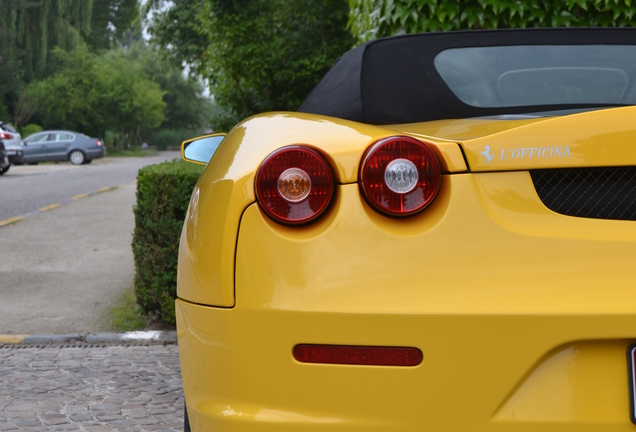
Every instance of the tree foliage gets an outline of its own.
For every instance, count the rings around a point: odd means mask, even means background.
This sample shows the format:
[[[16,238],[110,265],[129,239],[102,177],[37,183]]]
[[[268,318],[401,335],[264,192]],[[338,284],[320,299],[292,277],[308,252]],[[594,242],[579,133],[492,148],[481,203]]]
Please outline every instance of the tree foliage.
[[[122,137],[129,133],[137,137],[143,129],[152,129],[158,127],[164,119],[166,105],[163,99],[164,93],[159,85],[144,73],[142,66],[126,59],[122,51],[116,51],[107,56],[98,56],[89,52],[85,45],[71,52],[58,49],[53,52],[58,70],[54,75],[46,79],[32,83],[28,89],[28,94],[37,101],[41,118],[41,124],[46,128],[64,127],[93,135],[103,135],[107,128],[122,131]]]
[[[46,79],[32,82],[27,91],[31,98],[37,101],[41,117],[41,123],[47,129],[62,125],[66,128],[92,134],[94,129],[101,131],[105,126],[101,124],[102,112],[97,100],[101,89],[98,84],[99,80],[97,76],[99,72],[95,56],[89,53],[85,46],[70,53],[59,48],[53,52],[54,63],[57,63],[58,72]]]
[[[43,79],[51,75],[54,71],[51,64],[53,50],[57,48],[70,52],[86,42],[94,49],[109,48],[131,38],[131,34],[141,35],[138,20],[139,0],[0,0],[0,116],[4,103],[9,112],[13,112],[25,85],[33,81]]]
[[[139,140],[142,129],[153,129],[159,127],[165,118],[166,103],[162,100],[165,93],[157,82],[144,73],[142,64],[129,60],[122,50],[111,52],[109,56],[103,58],[99,69],[104,75],[99,79],[104,88],[101,96],[107,112],[108,124],[112,129],[120,129],[123,137],[127,132],[132,134]]]
[[[5,21],[6,28],[10,35],[15,55],[19,59],[24,81],[28,82],[36,78],[44,77],[49,72],[47,68],[51,51],[56,47],[68,50],[75,49],[81,42],[83,37],[90,33],[93,0],[41,0],[35,1],[17,0],[0,0],[1,6],[0,10],[8,12]]]
[[[194,129],[202,127],[208,120],[207,116],[209,100],[202,96],[203,90],[202,84],[194,79],[188,79],[184,73],[183,69],[169,62],[154,48],[144,43],[137,43],[125,51],[126,58],[141,67],[143,73],[157,82],[165,93],[163,99],[166,104],[166,115],[161,127],[169,129]]]
[[[295,110],[337,57],[352,46],[353,40],[345,28],[348,14],[348,6],[345,0],[309,0],[301,2],[282,0],[186,0],[171,5],[160,0],[150,1],[148,6],[155,15],[150,31],[155,41],[165,49],[174,61],[189,65],[194,73],[199,73],[210,81],[210,90],[222,111],[212,122],[218,128],[227,129],[244,117],[260,112],[278,110]]]
[[[139,143],[159,127],[183,130],[200,127],[205,123],[206,101],[200,96],[202,88],[199,84],[184,77],[182,68],[166,63],[158,52],[149,48],[141,38],[140,0],[0,0],[0,104],[0,119],[13,122],[17,126],[23,125],[31,118],[46,128],[66,128],[104,137],[106,130],[115,130],[126,144]]]
[[[421,32],[472,29],[519,28],[532,27],[563,27],[580,26],[595,27],[632,26],[636,24],[636,11],[630,1],[600,0],[544,0],[540,2],[530,2],[518,0],[350,0],[349,27],[359,44],[377,38],[392,35]]]
[[[138,0],[93,0],[93,4],[91,22],[91,31],[84,39],[89,47],[94,50],[106,50],[121,46],[128,46],[131,42],[141,40],[140,4]]]

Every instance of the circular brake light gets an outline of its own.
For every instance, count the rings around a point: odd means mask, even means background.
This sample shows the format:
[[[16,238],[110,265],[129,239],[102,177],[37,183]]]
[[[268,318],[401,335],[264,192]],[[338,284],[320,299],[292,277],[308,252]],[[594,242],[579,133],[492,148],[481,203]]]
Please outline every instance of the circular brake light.
[[[298,146],[290,146],[279,149],[268,156],[261,165],[256,175],[256,195],[261,206],[268,216],[281,223],[294,225],[306,223],[313,221],[325,212],[330,204],[334,189],[334,179],[330,166],[319,153],[309,148]]]
[[[423,143],[413,138],[400,136],[383,139],[369,148],[362,159],[360,175],[360,182],[363,193],[367,200],[373,207],[386,214],[393,216],[406,216],[414,214],[426,208],[434,199],[438,192],[441,181],[441,171],[438,161],[430,149]]]

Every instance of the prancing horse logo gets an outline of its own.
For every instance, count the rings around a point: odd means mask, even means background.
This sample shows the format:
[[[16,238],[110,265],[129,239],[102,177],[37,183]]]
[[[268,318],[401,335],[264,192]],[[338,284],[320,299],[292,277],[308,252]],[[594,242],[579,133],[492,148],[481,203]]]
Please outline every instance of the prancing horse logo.
[[[488,165],[490,163],[493,158],[494,160],[494,153],[493,151],[491,155],[491,151],[490,146],[485,146],[483,151],[480,154],[480,155],[485,157],[487,161]]]

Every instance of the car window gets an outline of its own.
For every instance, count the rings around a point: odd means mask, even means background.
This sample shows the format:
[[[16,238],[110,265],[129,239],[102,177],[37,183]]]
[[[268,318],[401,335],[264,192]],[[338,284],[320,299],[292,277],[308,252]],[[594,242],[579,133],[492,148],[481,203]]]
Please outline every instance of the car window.
[[[572,104],[590,104],[611,105],[636,103],[636,46],[622,45],[516,45],[510,46],[454,48],[442,51],[435,57],[434,64],[439,74],[454,94],[466,104],[478,107],[497,107]]]
[[[75,138],[72,134],[64,133],[56,133],[52,134],[52,141],[57,141],[55,142],[62,141],[71,141]]]
[[[0,123],[0,128],[8,132],[17,133],[17,131],[10,125],[6,123],[2,123],[1,125]]]
[[[48,139],[49,134],[37,134],[39,135],[34,135],[29,137],[25,139],[25,142],[30,143],[41,143],[49,140]]]

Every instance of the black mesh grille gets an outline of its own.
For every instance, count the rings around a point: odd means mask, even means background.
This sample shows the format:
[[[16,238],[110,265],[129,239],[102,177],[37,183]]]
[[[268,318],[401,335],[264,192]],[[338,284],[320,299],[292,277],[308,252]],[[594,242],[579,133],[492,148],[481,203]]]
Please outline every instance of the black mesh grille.
[[[572,216],[591,218],[621,220],[636,220],[636,167],[611,167],[607,168],[557,169],[531,171],[531,176],[538,194],[543,203],[554,212]]]

